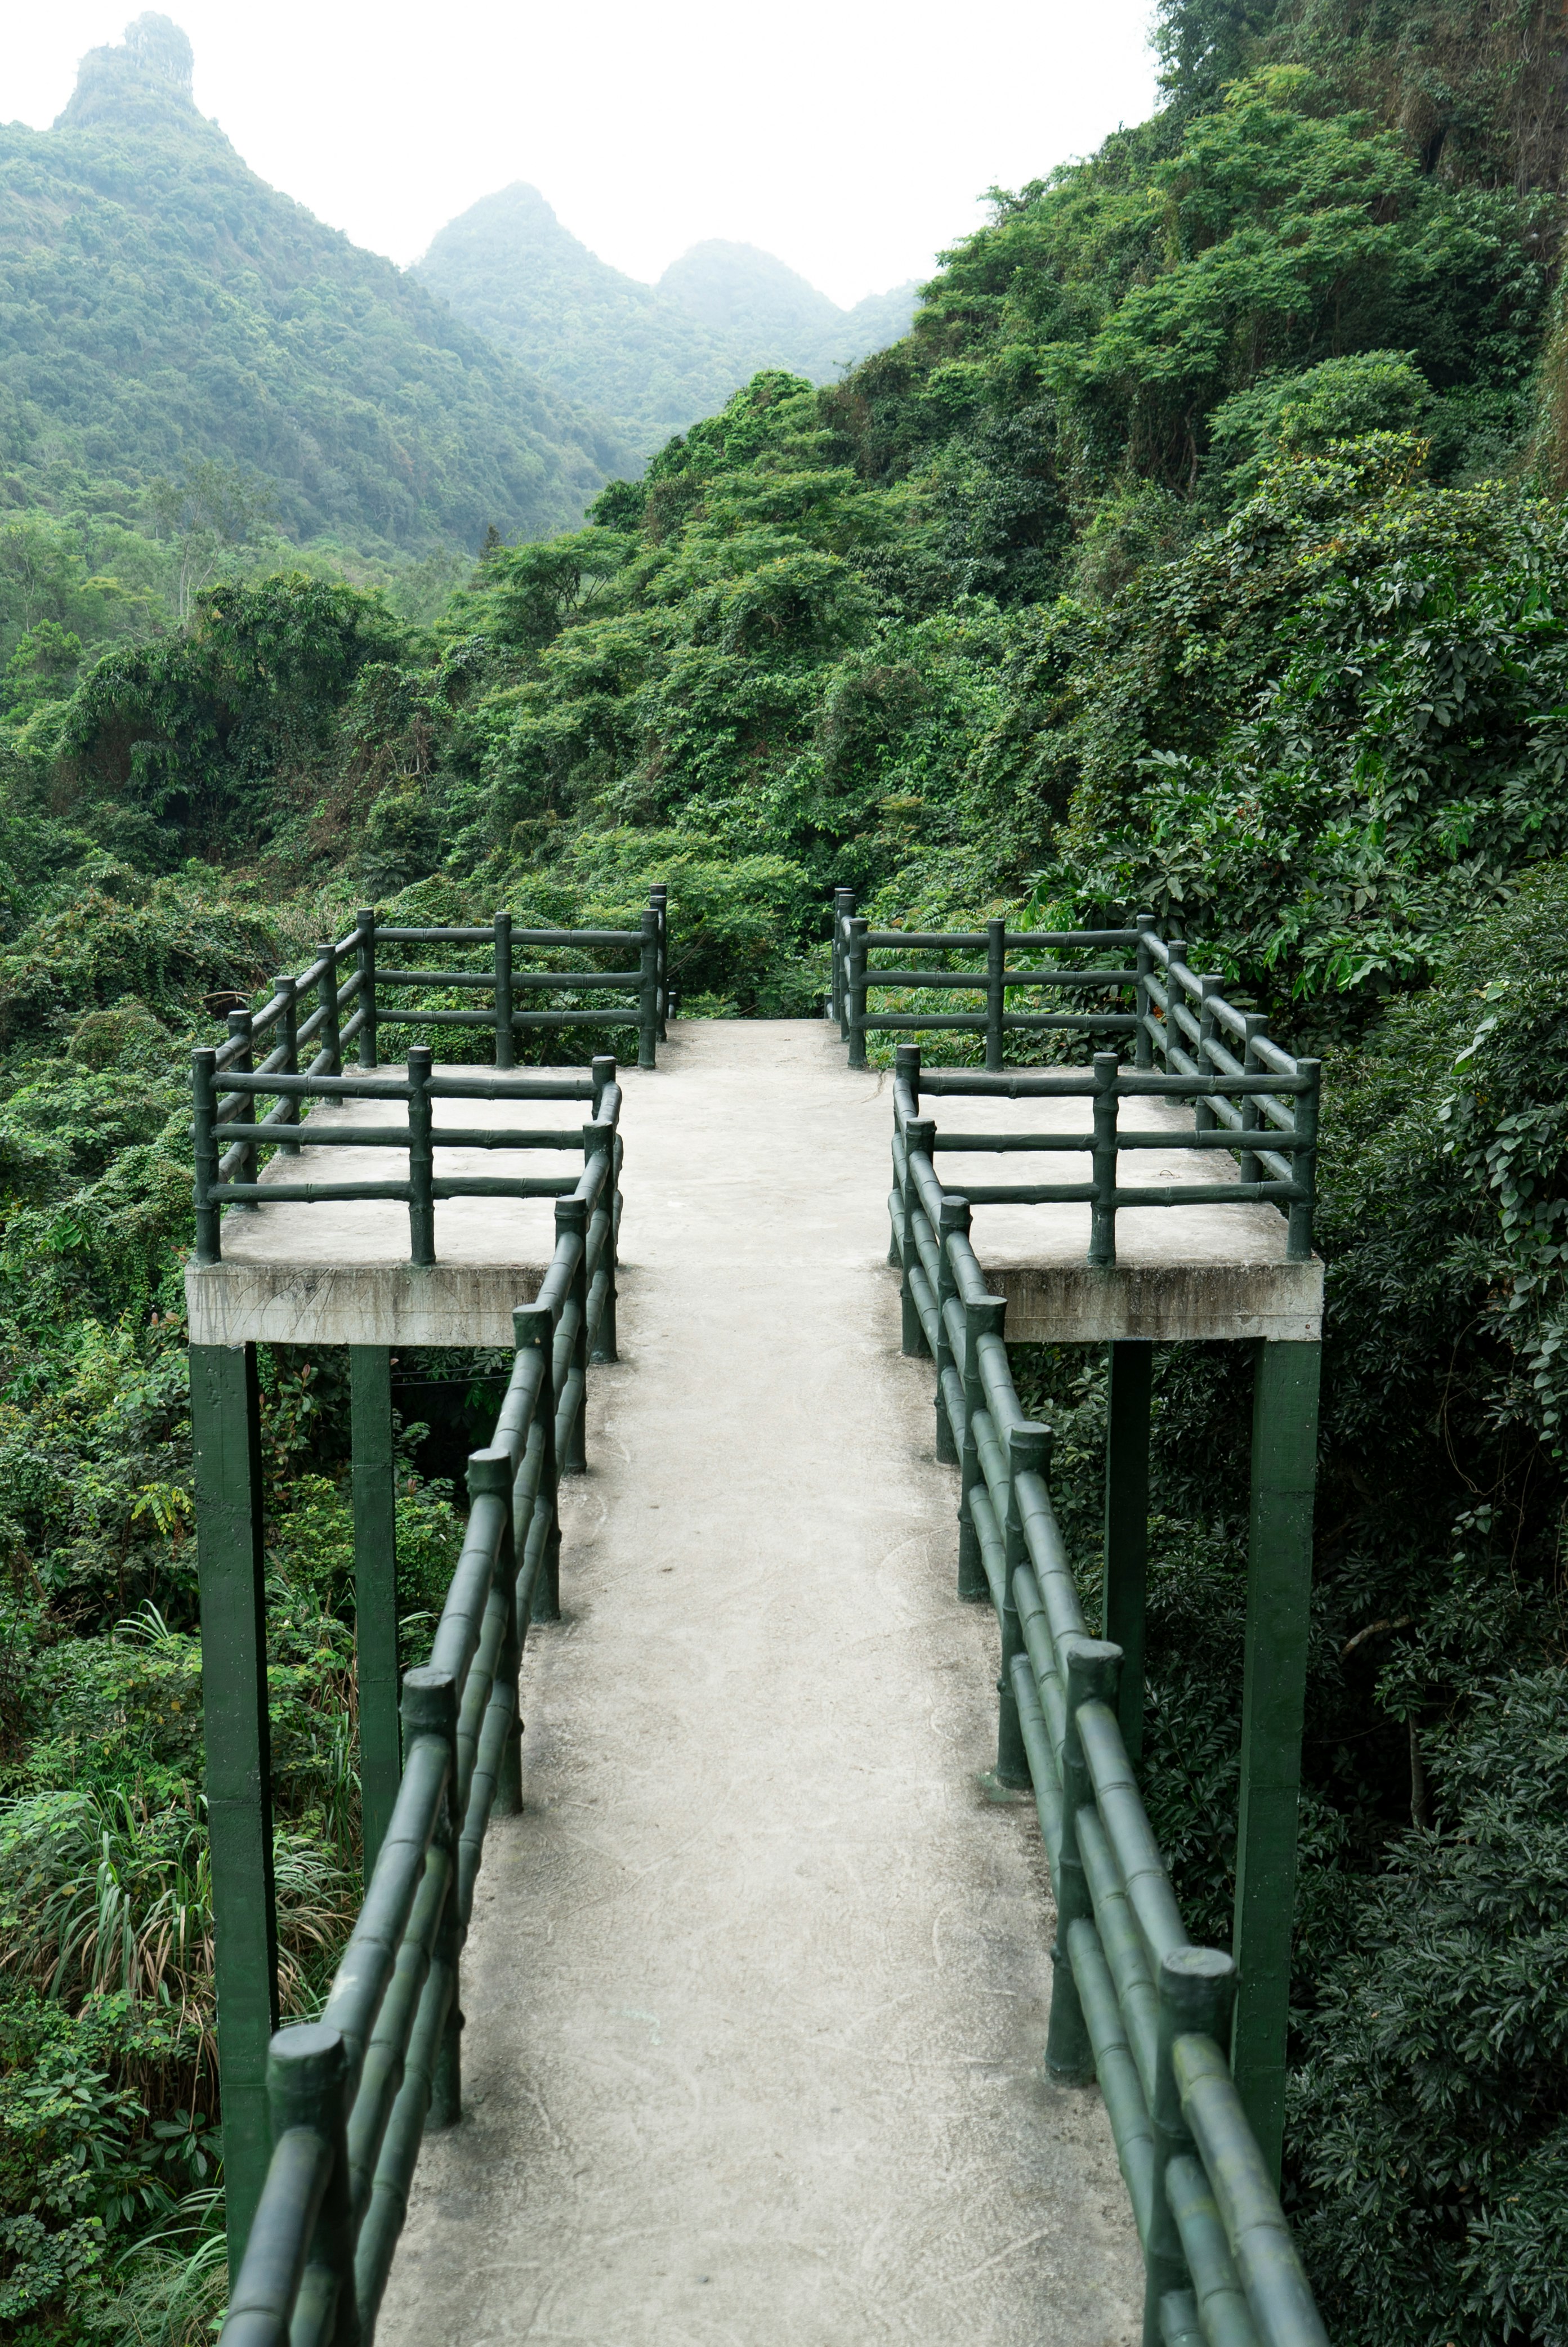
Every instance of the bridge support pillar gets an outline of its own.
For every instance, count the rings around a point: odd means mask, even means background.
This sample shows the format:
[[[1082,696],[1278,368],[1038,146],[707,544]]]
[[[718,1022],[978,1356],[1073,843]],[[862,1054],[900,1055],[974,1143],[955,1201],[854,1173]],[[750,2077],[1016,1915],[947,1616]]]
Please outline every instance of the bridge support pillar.
[[[276,1932],[265,1632],[259,1393],[255,1347],[192,1346],[190,1354],[202,1656],[205,1765],[214,1922],[219,2062],[231,2272],[237,2274],[267,2171],[271,2145],[266,2085],[268,2043],[278,2025]]]
[[[1263,1341],[1257,1346],[1252,1455],[1252,1484],[1234,1948],[1239,1983],[1233,2043],[1233,2070],[1241,2099],[1272,2178],[1277,2185],[1282,2141],[1291,1943],[1296,1873],[1297,1819],[1312,1557],[1312,1532],[1321,1347],[1316,1342]]]
[[[352,1481],[355,1575],[355,1629],[364,1878],[367,1885],[385,1835],[401,1780],[394,1459],[389,1348],[384,1347],[351,1345]]]
[[[1119,1719],[1128,1756],[1136,1766],[1142,1756],[1144,1681],[1144,1635],[1148,1543],[1149,1450],[1153,1345],[1144,1341],[1112,1341],[1108,1348],[1108,1416],[1105,1492],[1102,1637],[1122,1650],[1118,1700]]]

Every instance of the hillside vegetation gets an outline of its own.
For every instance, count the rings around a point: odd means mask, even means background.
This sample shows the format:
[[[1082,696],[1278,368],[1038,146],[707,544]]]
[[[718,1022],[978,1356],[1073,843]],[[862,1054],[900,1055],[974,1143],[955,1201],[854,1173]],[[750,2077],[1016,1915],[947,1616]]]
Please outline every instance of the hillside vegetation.
[[[415,272],[462,317],[567,397],[607,417],[644,456],[723,402],[761,367],[783,367],[823,382],[907,332],[916,305],[913,284],[865,299],[846,313],[776,259],[750,246],[709,240],[672,262],[654,287],[641,283],[602,261],[561,225],[538,190],[518,182],[481,200],[442,229]]]
[[[585,497],[632,456],[629,445],[575,409],[461,323],[415,280],[362,250],[256,178],[191,102],[190,44],[167,17],[140,17],[121,46],[88,53],[76,94],[54,129],[0,128],[0,494],[10,505],[147,528],[152,485],[202,461],[236,469],[291,539],[328,539],[372,554],[478,546],[490,525],[507,536],[543,534],[579,519]]]
[[[179,626],[139,619],[61,538],[0,536],[6,622],[0,826],[0,1524],[10,1576],[0,1614],[0,2313],[27,2342],[186,2335],[212,2292],[210,1978],[201,1935],[199,1679],[180,1266],[190,1235],[183,1056],[221,989],[255,988],[371,897],[420,917],[630,918],[651,879],[667,880],[685,1009],[712,1016],[814,1015],[825,988],[825,895],[851,880],[877,919],[928,928],[1015,912],[1037,927],[1153,909],[1326,1068],[1321,1216],[1329,1293],[1286,2192],[1337,2347],[1568,2347],[1568,1869],[1563,1432],[1568,1406],[1568,541],[1555,21],[1544,10],[1166,0],[1167,107],[1088,160],[997,200],[991,222],[948,255],[908,335],[829,385],[768,370],[596,498],[587,528],[487,548],[426,621],[345,580],[214,556]],[[1186,1347],[1158,1358],[1148,1799],[1194,1932],[1225,1939],[1235,1827],[1250,1373],[1237,1348]],[[272,1351],[263,1369],[288,1991],[302,2010],[341,1930],[355,1855],[344,1373],[338,1357]],[[463,1359],[407,1357],[402,1541],[411,1612],[440,1584],[456,1523],[446,1480],[483,1422]],[[1099,1542],[1103,1372],[1091,1354],[1037,1348],[1017,1364],[1030,1401],[1055,1425],[1055,1491],[1087,1580]],[[192,1919],[177,1963],[159,1918]]]

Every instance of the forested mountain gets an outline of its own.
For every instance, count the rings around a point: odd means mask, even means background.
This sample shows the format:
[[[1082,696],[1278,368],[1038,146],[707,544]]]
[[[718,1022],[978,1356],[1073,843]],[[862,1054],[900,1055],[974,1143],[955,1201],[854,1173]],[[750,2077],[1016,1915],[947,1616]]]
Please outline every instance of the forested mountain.
[[[138,517],[147,486],[192,459],[235,467],[266,492],[278,524],[296,539],[327,536],[364,549],[477,548],[489,525],[509,537],[538,534],[576,521],[587,496],[633,453],[458,321],[427,288],[329,228],[255,177],[190,100],[190,47],[169,19],[149,15],[130,27],[124,45],[89,53],[74,97],[53,130],[0,129],[0,489],[12,505]]]
[[[641,283],[601,261],[560,223],[538,190],[519,182],[481,200],[443,229],[415,270],[463,317],[569,398],[603,414],[644,454],[715,407],[761,367],[785,367],[822,382],[907,331],[916,303],[913,284],[867,298],[845,313],[776,259],[753,247],[713,241],[698,245],[671,265],[655,287]]]
[[[158,2194],[196,2193],[210,2150],[210,1968],[157,1940],[171,1901],[200,1923],[199,1682],[180,1266],[191,1235],[185,1048],[217,1032],[204,1000],[255,986],[373,896],[411,918],[622,919],[663,879],[688,1010],[808,1016],[825,989],[825,895],[845,879],[878,920],[927,928],[1009,911],[1039,928],[1153,909],[1326,1068],[1319,1233],[1329,1280],[1286,2190],[1337,2347],[1568,2347],[1568,1613],[1562,1561],[1568,1370],[1568,335],[1563,324],[1560,23],[1544,5],[1163,0],[1166,106],[1090,159],[1009,194],[947,259],[909,333],[831,384],[767,370],[597,497],[588,528],[485,550],[427,629],[341,579],[266,569],[192,584],[184,618],[39,557],[29,522],[0,525],[8,620],[0,742],[0,2303],[42,2343],[159,2336],[198,2262],[144,2233]],[[1159,1353],[1145,1788],[1194,1931],[1223,1941],[1233,1886],[1250,1378],[1237,1347]],[[336,1358],[270,1353],[264,1418],[291,1999],[304,2010],[340,1929],[355,1860],[356,1799],[342,1736],[350,1650],[346,1385]],[[1100,1538],[1104,1378],[1089,1354],[1040,1348],[1018,1363],[1031,1407],[1053,1423],[1057,1505],[1089,1587]],[[446,1452],[410,1429],[398,1545],[415,1604],[453,1552]],[[121,1932],[157,1954],[170,2000],[113,1969],[78,1923],[109,1881]],[[110,2273],[102,2225],[138,2244]],[[187,2243],[217,2236],[189,2198]]]

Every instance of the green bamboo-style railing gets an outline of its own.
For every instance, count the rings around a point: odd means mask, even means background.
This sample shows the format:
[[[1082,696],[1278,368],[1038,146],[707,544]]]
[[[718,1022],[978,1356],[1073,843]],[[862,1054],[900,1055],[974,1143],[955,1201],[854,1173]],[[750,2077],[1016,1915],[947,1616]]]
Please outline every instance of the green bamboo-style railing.
[[[273,2151],[221,2334],[228,2347],[302,2347],[372,2340],[425,2127],[454,2123],[462,2099],[459,1966],[489,1819],[522,1807],[518,1676],[528,1623],[558,1614],[560,1539],[557,1475],[582,1471],[588,1363],[615,1358],[614,1270],[620,1213],[620,1093],[611,1067],[595,1109],[603,1141],[593,1146],[569,1195],[557,1199],[555,1252],[536,1301],[515,1311],[515,1364],[489,1446],[469,1459],[467,1529],[426,1665],[403,1676],[404,1775],[364,1898],[318,2023],[281,2030],[272,2040],[267,2074]]]
[[[921,1093],[944,1079],[921,1076],[917,1048],[897,1052],[890,1257],[900,1266],[905,1352],[935,1359],[938,1456],[960,1467],[958,1594],[993,1604],[1002,1640],[997,1777],[1002,1786],[1033,1790],[1058,1911],[1046,2066],[1062,2083],[1099,2079],[1146,2264],[1144,2347],[1326,2347],[1327,2336],[1225,2057],[1236,1974],[1231,1956],[1190,1942],[1137,1788],[1119,1718],[1122,1648],[1091,1636],[1049,1498],[1050,1432],[1026,1418],[1013,1384],[1004,1335],[1006,1301],[989,1292],[969,1238],[971,1196],[946,1192],[935,1169],[936,1126],[920,1115]]]
[[[269,1001],[257,1010],[231,1010],[226,1041],[192,1053],[197,1261],[220,1262],[224,1206],[395,1199],[408,1204],[412,1263],[435,1263],[435,1203],[454,1197],[554,1197],[569,1192],[574,1177],[437,1174],[434,1152],[456,1147],[515,1151],[574,1146],[576,1137],[487,1126],[433,1129],[432,1102],[440,1100],[579,1099],[591,1096],[581,1082],[512,1074],[518,1032],[636,1027],[639,1067],[651,1070],[671,1014],[667,889],[655,887],[638,930],[517,930],[505,912],[486,927],[416,928],[383,924],[373,908],[361,909],[349,937],[321,946],[303,972],[276,977]],[[404,1076],[379,1076],[382,1029],[435,1027],[487,1030],[492,1035],[496,1079],[450,1070],[437,1075],[428,1046],[410,1045]],[[295,1156],[302,1147],[390,1148],[407,1153],[407,1174],[395,1179],[259,1180],[261,1149]],[[637,969],[519,971],[513,965],[518,945],[576,952],[636,947]],[[333,1125],[318,1120],[300,1133],[302,1104],[313,1099],[406,1102],[405,1124]],[[389,945],[490,947],[489,969],[389,968],[381,953]],[[516,1007],[518,990],[611,994],[635,989],[635,1005],[532,1010]],[[405,1002],[413,993],[450,989],[489,990],[493,1008],[468,1010]],[[353,1045],[358,1064],[350,1074],[343,1055]]]
[[[1222,994],[1220,978],[1195,974],[1192,942],[1159,938],[1153,915],[1140,915],[1131,928],[1053,932],[1009,932],[1001,919],[975,933],[873,930],[854,910],[853,892],[840,888],[834,902],[831,1015],[838,1020],[853,1068],[866,1066],[866,1036],[874,1032],[954,1031],[984,1035],[987,1071],[930,1071],[919,1080],[924,1092],[1025,1098],[1084,1097],[1092,1102],[1091,1132],[938,1136],[935,1147],[973,1153],[1089,1153],[1088,1183],[965,1184],[970,1204],[1087,1203],[1091,1208],[1090,1263],[1114,1263],[1117,1211],[1124,1207],[1272,1203],[1287,1217],[1286,1260],[1311,1260],[1320,1063],[1293,1056],[1269,1037],[1265,1015],[1235,1009]],[[1149,1184],[1119,1182],[1117,1154],[1149,1150],[1228,1153],[1235,1162],[1235,1178]],[[1088,1070],[1004,1070],[1007,1037],[1047,1034],[1114,1038],[1115,1048],[1095,1051]],[[984,991],[987,1008],[976,1012],[869,1011],[873,989]],[[1122,1101],[1143,1097],[1192,1102],[1192,1130],[1130,1131],[1120,1124]],[[1006,1008],[1009,992],[1055,988],[1102,999],[1072,1012],[1020,1012]],[[1132,954],[1133,966],[1086,968],[1064,961],[1008,966],[1014,952],[1077,954],[1108,949]],[[914,952],[986,953],[985,970],[910,967]],[[870,954],[893,949],[904,966],[872,966]]]

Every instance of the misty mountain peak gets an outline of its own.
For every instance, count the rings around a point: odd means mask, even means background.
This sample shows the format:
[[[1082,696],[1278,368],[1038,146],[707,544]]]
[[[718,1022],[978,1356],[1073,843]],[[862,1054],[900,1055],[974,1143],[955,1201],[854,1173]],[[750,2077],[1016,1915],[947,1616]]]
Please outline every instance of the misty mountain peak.
[[[657,289],[712,329],[796,333],[825,330],[844,315],[835,302],[776,257],[751,244],[715,239],[699,242],[668,266]]]
[[[516,251],[579,255],[596,267],[600,267],[579,239],[562,225],[550,204],[532,183],[518,180],[478,200],[440,231],[425,257],[415,266],[423,272],[434,272],[471,248],[487,246],[500,239]]]
[[[155,80],[188,97],[191,95],[194,60],[192,47],[188,36],[169,16],[154,12],[145,12],[126,27],[124,46],[138,71],[145,77]]]
[[[127,26],[122,45],[106,45],[88,51],[81,59],[76,89],[55,128],[102,126],[177,110],[187,118],[196,114],[192,95],[193,51],[186,33],[165,15],[147,11]]]

